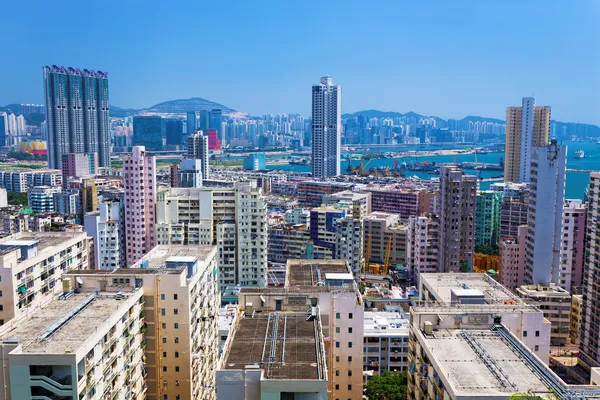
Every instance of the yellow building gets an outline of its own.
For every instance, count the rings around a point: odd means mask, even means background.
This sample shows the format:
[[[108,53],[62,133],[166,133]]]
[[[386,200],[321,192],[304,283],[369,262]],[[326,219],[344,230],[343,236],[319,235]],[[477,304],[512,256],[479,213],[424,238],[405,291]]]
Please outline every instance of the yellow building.
[[[580,344],[580,337],[581,315],[582,311],[583,295],[573,295],[572,298],[570,320],[570,339],[572,344]]]
[[[506,138],[505,153],[504,176],[505,182],[514,182],[516,183],[529,181],[531,157],[530,156],[533,146],[546,146],[549,142],[549,134],[551,111],[551,107],[547,106],[535,106],[535,99],[531,97],[523,98],[521,107],[508,107],[506,113]]]

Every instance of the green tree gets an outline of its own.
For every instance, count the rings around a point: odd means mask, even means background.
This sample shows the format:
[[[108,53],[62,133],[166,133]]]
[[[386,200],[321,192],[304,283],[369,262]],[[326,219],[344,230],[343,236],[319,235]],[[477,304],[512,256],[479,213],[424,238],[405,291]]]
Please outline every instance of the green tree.
[[[403,400],[407,399],[407,372],[396,372],[384,371],[381,376],[376,375],[369,377],[366,386],[366,393],[369,400]]]
[[[477,253],[495,256],[499,256],[499,247],[496,245],[491,246],[489,245],[475,245],[475,253]]]
[[[15,192],[7,192],[7,196],[8,204],[11,205],[22,205],[26,206],[28,203],[27,193]]]

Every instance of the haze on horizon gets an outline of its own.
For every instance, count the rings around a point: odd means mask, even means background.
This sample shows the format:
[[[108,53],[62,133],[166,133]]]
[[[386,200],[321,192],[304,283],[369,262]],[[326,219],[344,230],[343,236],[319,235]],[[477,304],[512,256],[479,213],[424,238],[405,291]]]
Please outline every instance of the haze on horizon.
[[[316,1],[292,3],[269,0],[259,2],[200,2],[189,0],[174,2],[109,0],[99,3],[68,0],[58,3],[36,0],[4,3],[1,30],[4,60],[0,65],[0,103],[43,103],[42,66],[51,64],[109,71],[111,104],[125,108],[141,108],[172,99],[202,97],[253,115],[297,112],[310,115],[311,86],[327,73],[343,88],[343,113],[372,109],[417,113],[451,119],[475,115],[504,119],[506,106],[520,104],[521,97],[534,95],[539,105],[551,105],[553,120],[600,124],[600,27],[596,22],[600,16],[600,3],[593,0],[547,2],[542,0],[520,1],[435,0],[430,2],[388,1],[373,4],[355,1],[332,1],[324,5]]]

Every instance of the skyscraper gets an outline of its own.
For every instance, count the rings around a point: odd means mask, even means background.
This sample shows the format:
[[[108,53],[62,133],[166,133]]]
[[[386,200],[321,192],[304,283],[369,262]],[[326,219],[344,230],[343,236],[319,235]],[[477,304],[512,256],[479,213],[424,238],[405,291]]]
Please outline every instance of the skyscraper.
[[[166,145],[180,145],[184,144],[183,141],[183,121],[176,119],[170,119],[166,121]]]
[[[525,264],[526,265],[525,278],[525,284],[542,284],[547,285],[551,283],[559,284],[560,256],[562,237],[562,229],[566,165],[566,146],[558,145],[555,139],[550,144],[546,146],[534,146],[531,155],[531,180],[528,210],[528,229]]]
[[[147,156],[144,146],[134,146],[130,155],[125,156],[123,165],[125,192],[125,222],[127,261],[127,266],[131,266],[153,248],[156,244],[155,215],[156,193],[156,164],[154,156]]]
[[[48,164],[50,168],[57,169],[61,166],[62,155],[70,153],[97,153],[99,167],[110,167],[109,91],[108,86],[108,74],[102,71],[84,70],[54,66],[43,66],[45,99],[46,105],[46,117],[48,133]]]
[[[209,175],[209,141],[207,136],[204,136],[202,131],[197,131],[187,138],[187,158],[192,159],[197,159],[201,161],[202,179],[208,179]]]
[[[189,136],[193,135],[198,128],[197,117],[197,115],[195,111],[190,111],[192,112],[187,112],[186,117],[186,132],[184,138],[183,136],[182,144],[187,144],[187,138],[189,138]]]
[[[159,116],[135,116],[133,119],[133,129],[132,146],[143,146],[150,150],[162,150],[166,141],[166,127],[165,120]]]
[[[475,230],[474,223],[476,211],[475,198],[477,186],[476,177],[471,175],[466,175],[456,166],[441,166],[440,171],[440,191],[441,195],[440,214],[440,244],[439,259],[441,272],[469,272],[473,271],[474,239]]]
[[[7,116],[6,112],[0,112],[0,148],[6,146],[7,142],[8,130],[8,125]]]
[[[505,182],[529,182],[530,178],[531,162],[531,154],[533,146],[546,146],[549,142],[549,136],[551,108],[548,106],[535,106],[535,100],[532,96],[523,98],[521,107],[508,107],[506,113],[506,135],[504,177]]]
[[[222,125],[223,120],[222,117],[222,113],[221,109],[212,109],[209,114],[209,129],[213,129],[218,131],[218,138],[221,140],[222,146],[225,146],[226,142]]]
[[[332,78],[328,76],[321,78],[320,84],[312,86],[312,173],[313,177],[321,179],[340,175],[341,119],[341,86],[332,84]]]

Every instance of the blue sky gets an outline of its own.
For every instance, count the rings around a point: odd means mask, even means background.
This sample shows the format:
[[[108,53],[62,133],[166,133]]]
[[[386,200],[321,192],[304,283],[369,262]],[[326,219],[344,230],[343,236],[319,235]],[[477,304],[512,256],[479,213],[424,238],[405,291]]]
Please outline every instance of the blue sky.
[[[310,86],[326,73],[343,86],[343,112],[371,109],[406,112],[411,111],[448,118],[478,115],[503,118],[505,106],[520,104],[520,97],[534,94],[538,103],[552,105],[554,119],[600,124],[600,0],[477,0],[303,1],[263,0],[247,1],[149,0],[59,1],[33,0],[4,2],[0,16],[0,36],[3,44],[0,59],[0,104],[43,101],[42,66],[53,64],[109,71],[111,104],[123,107],[144,107],[175,98],[203,97],[252,114],[287,112],[310,113]]]

